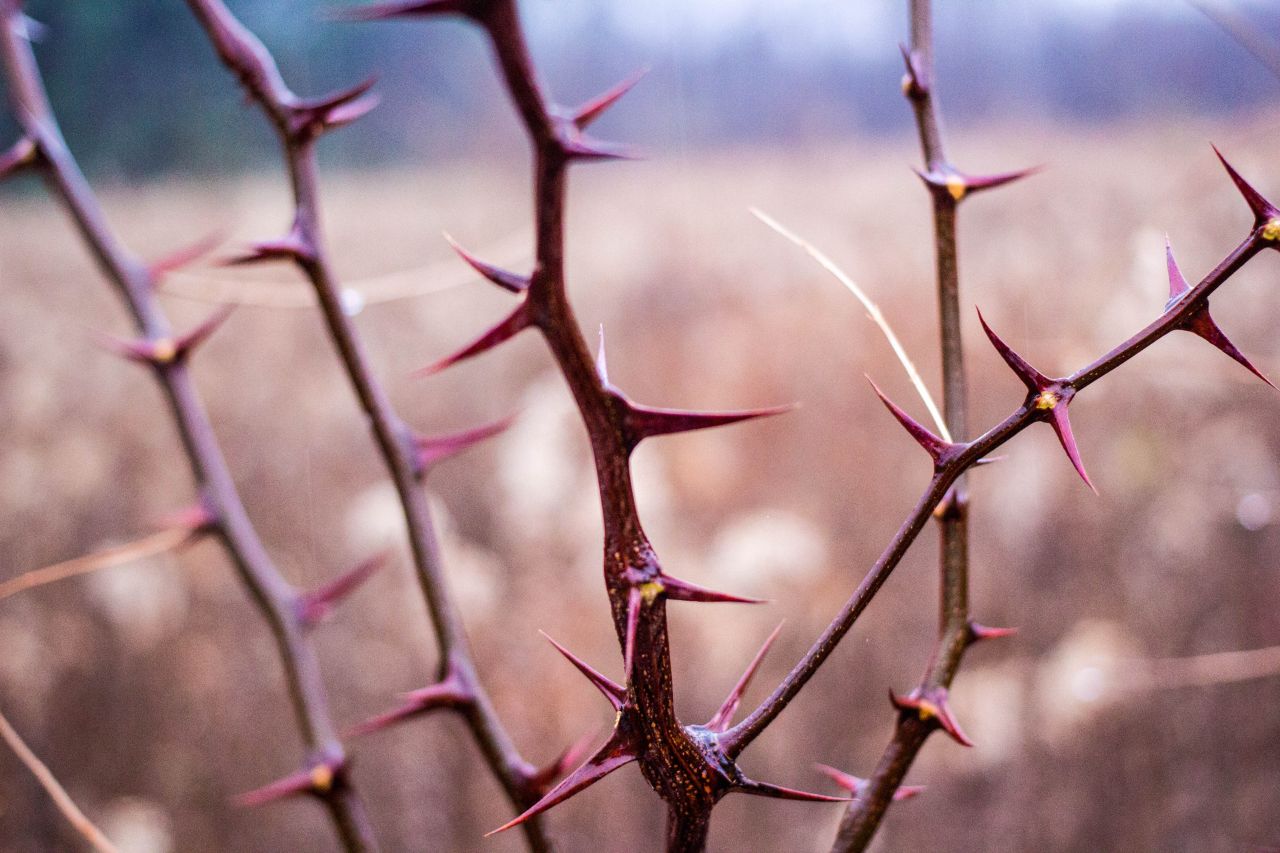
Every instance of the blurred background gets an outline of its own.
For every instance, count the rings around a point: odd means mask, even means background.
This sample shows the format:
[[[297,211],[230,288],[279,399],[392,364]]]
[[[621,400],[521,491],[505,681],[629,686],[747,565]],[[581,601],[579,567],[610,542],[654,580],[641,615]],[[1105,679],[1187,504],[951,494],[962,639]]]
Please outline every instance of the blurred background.
[[[756,205],[826,251],[877,300],[935,389],[937,369],[927,197],[908,168],[920,158],[899,85],[905,2],[528,0],[521,8],[552,92],[573,104],[647,64],[651,75],[599,125],[599,135],[641,145],[646,161],[574,170],[569,233],[570,284],[584,328],[607,326],[612,379],[643,403],[710,408],[801,402],[787,417],[646,444],[635,457],[643,518],[668,571],[697,582],[771,600],[765,607],[671,606],[678,706],[684,720],[706,719],[774,624],[787,624],[746,703],[758,701],[820,632],[891,536],[927,481],[928,464],[867,389],[865,372],[917,417],[924,415],[900,367],[855,300],[802,253],[747,214]],[[1280,667],[1196,655],[1280,647],[1280,403],[1275,392],[1190,334],[1166,340],[1084,394],[1071,413],[1099,498],[1082,486],[1047,429],[1032,429],[973,477],[974,616],[1021,633],[970,653],[953,700],[975,749],[934,738],[908,778],[929,790],[889,813],[878,849],[1247,851],[1280,844]],[[509,303],[451,257],[443,229],[484,258],[520,268],[530,257],[528,153],[479,34],[459,23],[356,25],[331,21],[336,2],[246,0],[230,5],[271,46],[294,89],[313,95],[377,72],[380,109],[323,142],[327,237],[378,370],[408,421],[432,433],[519,413],[512,430],[431,477],[449,565],[487,686],[526,757],[541,762],[610,720],[603,702],[536,633],[543,629],[612,676],[621,670],[600,580],[600,519],[584,434],[545,349],[532,335],[427,381],[409,374],[468,340]],[[939,93],[956,165],[975,174],[1046,163],[1043,174],[965,205],[961,223],[963,297],[1042,371],[1070,373],[1153,319],[1165,303],[1164,234],[1195,281],[1245,235],[1250,216],[1212,156],[1211,140],[1264,192],[1279,196],[1280,79],[1190,4],[1132,0],[970,0],[938,4]],[[296,768],[300,754],[273,646],[214,543],[27,592],[0,603],[0,708],[92,817],[129,852],[334,850],[324,814],[306,800],[242,812],[228,799]],[[431,676],[435,654],[409,567],[398,505],[303,284],[285,267],[242,273],[205,262],[168,279],[165,305],[183,328],[221,300],[244,303],[193,368],[258,529],[292,581],[311,587],[385,548],[394,560],[315,634],[342,727],[385,709]],[[58,207],[28,177],[3,187],[0,206],[0,579],[136,538],[192,498],[188,469],[151,377],[94,346],[95,332],[127,333],[124,314]],[[139,254],[153,258],[215,231],[233,248],[283,231],[291,208],[270,135],[178,2],[31,3],[52,100],[118,231]],[[814,761],[868,774],[892,731],[886,688],[909,689],[926,663],[935,629],[936,541],[928,530],[820,675],[743,760],[749,774],[785,785],[825,790]],[[510,815],[459,722],[424,718],[353,743],[355,774],[387,850],[519,851],[518,836],[480,837]],[[626,769],[554,811],[548,821],[567,852],[660,850],[664,810],[636,772]],[[839,807],[729,797],[715,813],[711,850],[821,850],[833,838]],[[1215,319],[1264,372],[1280,376],[1280,264],[1264,255],[1214,297]],[[0,749],[0,850],[77,850],[77,841],[24,767]],[[973,424],[986,428],[1021,402],[1019,385],[968,321]],[[1273,3],[1218,3],[1264,44],[1280,44],[1280,17]]]

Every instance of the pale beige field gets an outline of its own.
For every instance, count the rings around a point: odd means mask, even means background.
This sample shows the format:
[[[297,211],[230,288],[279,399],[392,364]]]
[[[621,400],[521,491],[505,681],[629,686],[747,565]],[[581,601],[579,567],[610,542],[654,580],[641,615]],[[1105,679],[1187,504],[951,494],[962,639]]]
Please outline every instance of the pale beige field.
[[[1280,842],[1280,673],[1240,681],[1232,667],[1152,683],[1152,660],[1280,645],[1280,396],[1189,334],[1161,344],[1081,396],[1071,413],[1099,498],[1081,485],[1046,428],[1032,430],[974,478],[974,615],[1022,633],[970,655],[956,687],[955,708],[977,747],[932,741],[910,778],[929,790],[890,813],[882,851],[1248,850]],[[690,722],[709,715],[769,629],[787,621],[748,701],[757,700],[815,637],[890,537],[928,479],[927,461],[874,399],[863,373],[923,418],[902,371],[852,296],[746,211],[758,206],[826,249],[879,302],[931,384],[936,374],[926,197],[909,171],[915,144],[906,138],[767,151],[655,152],[647,163],[583,168],[574,175],[569,247],[572,290],[584,329],[606,326],[612,379],[639,401],[695,408],[800,403],[787,417],[649,444],[636,457],[644,521],[671,573],[773,602],[760,608],[672,606],[678,708]],[[442,229],[489,260],[522,265],[531,239],[524,162],[327,177],[328,234],[340,271],[367,302],[357,322],[401,412],[428,433],[520,414],[509,433],[432,477],[450,567],[487,684],[525,754],[539,761],[609,721],[604,704],[537,634],[543,629],[612,675],[621,668],[599,576],[600,523],[584,436],[545,349],[533,335],[428,381],[409,374],[467,339],[502,311],[507,297],[473,280],[447,250]],[[215,544],[44,588],[0,602],[0,707],[104,829],[131,851],[304,851],[333,849],[322,811],[305,801],[240,812],[228,798],[293,769],[300,757],[271,642]],[[1244,236],[1250,219],[1207,145],[1214,139],[1264,191],[1280,197],[1273,145],[1280,119],[1267,116],[1089,130],[1018,128],[956,135],[956,161],[976,172],[1047,162],[1044,174],[963,208],[963,291],[1010,343],[1046,372],[1067,374],[1155,318],[1166,300],[1162,237],[1167,231],[1189,278],[1198,279]],[[435,656],[408,567],[395,499],[305,290],[284,267],[251,274],[204,265],[170,279],[167,303],[180,326],[197,321],[211,299],[249,301],[197,358],[196,374],[259,530],[292,580],[312,585],[385,547],[397,558],[317,633],[339,722],[352,725],[428,679]],[[0,578],[131,539],[192,497],[188,470],[149,375],[97,348],[94,333],[126,331],[124,314],[58,210],[34,187],[0,200]],[[891,731],[886,689],[910,687],[930,653],[936,586],[932,533],[915,548],[821,676],[744,759],[749,773],[781,784],[822,789],[814,761],[868,773]],[[480,838],[509,814],[457,721],[430,717],[354,743],[355,772],[387,850],[518,850],[518,837]],[[110,215],[130,244],[152,257],[219,228],[231,247],[282,229],[288,210],[282,181],[267,176],[103,189]],[[659,850],[663,809],[631,768],[556,810],[549,821],[567,851]],[[839,807],[729,798],[716,813],[712,850],[826,850]],[[1215,318],[1262,370],[1280,376],[1280,258],[1264,256],[1214,297]],[[72,849],[75,842],[24,769],[0,751],[0,850]],[[1020,388],[969,318],[966,329],[977,425],[993,424],[1020,402]]]

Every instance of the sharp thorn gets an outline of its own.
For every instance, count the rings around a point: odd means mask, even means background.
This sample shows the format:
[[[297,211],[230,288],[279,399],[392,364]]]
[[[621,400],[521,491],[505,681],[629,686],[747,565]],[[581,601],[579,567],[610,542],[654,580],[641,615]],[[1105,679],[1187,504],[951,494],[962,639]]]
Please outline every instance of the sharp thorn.
[[[992,344],[1002,358],[1031,392],[1041,392],[1051,384],[1051,380],[1033,367],[1028,362],[1015,352],[989,327],[979,308],[978,313],[981,326]]]
[[[870,782],[866,779],[847,773],[828,765],[819,763],[815,765],[818,770],[829,777],[833,782],[851,793],[855,800],[864,797]],[[892,799],[896,802],[908,800],[920,794],[925,790],[925,786],[908,786],[904,785],[897,787]]]
[[[1247,182],[1232,166],[1217,147],[1213,146],[1214,151],[1227,173],[1255,216],[1255,227],[1264,229],[1263,238],[1273,243],[1280,239],[1280,211]]]
[[[781,622],[765,641],[740,678],[720,707],[705,726],[708,730],[721,733],[727,730],[746,690],[768,651],[779,635],[783,626]]]
[[[796,406],[790,405],[720,413],[707,413],[645,406],[626,401],[625,424],[632,448],[646,438],[717,427],[754,419],[774,416],[792,411]]]
[[[1060,443],[1076,471],[1090,489],[1097,495],[1097,490],[1091,481],[1084,467],[1071,427],[1066,403],[1059,403],[1051,409],[1049,423],[1057,435]]]
[[[333,789],[342,771],[342,763],[333,761],[321,761],[308,768],[284,777],[255,790],[238,795],[234,799],[235,804],[242,807],[256,807],[302,794],[325,795]]]
[[[947,688],[936,687],[923,692],[917,691],[908,696],[901,696],[890,691],[890,701],[899,712],[915,716],[921,721],[934,723],[959,744],[969,747],[974,746],[960,727],[950,708]]]
[[[958,445],[947,442],[934,434],[910,416],[887,397],[868,375],[868,381],[883,404],[907,431],[915,441],[923,447],[937,465],[941,463]]]
[[[812,793],[757,781],[742,777],[733,785],[733,790],[752,795],[780,799],[810,802],[850,802],[853,797],[836,797]]]
[[[456,253],[470,266],[485,279],[510,292],[519,294],[527,290],[530,285],[530,278],[507,271],[482,261],[461,247],[449,234],[445,232],[444,237]]]
[[[664,574],[654,581],[649,582],[654,585],[647,590],[641,589],[645,594],[655,596],[660,594],[671,600],[706,603],[765,604],[767,600],[744,597],[717,591],[680,579]]]
[[[579,670],[607,699],[616,711],[620,711],[626,702],[626,690],[623,686],[616,683],[599,672],[562,646],[544,632],[540,632],[555,648]]]
[[[648,72],[650,68],[646,67],[641,69],[608,90],[575,109],[572,115],[571,119],[579,130],[584,130],[598,119],[632,89]]]
[[[464,708],[474,701],[472,695],[456,677],[452,674],[439,683],[412,691],[405,696],[405,702],[398,707],[360,723],[347,731],[344,737],[356,737],[385,729],[397,723],[438,710]]]
[[[531,317],[527,301],[522,301],[508,316],[460,350],[416,372],[416,376],[428,376],[440,372],[449,367],[483,353],[507,341],[531,325]]]
[[[344,600],[388,563],[390,552],[384,551],[365,560],[328,583],[300,597],[297,606],[300,620],[308,627],[313,627],[329,617],[338,604]]]
[[[970,619],[968,626],[968,643],[973,644],[980,641],[1010,637],[1017,634],[1018,629],[987,626]]]
[[[496,422],[473,429],[440,436],[424,437],[416,437],[414,441],[418,471],[421,475],[440,462],[466,451],[478,444],[507,430],[515,420],[513,415]]]
[[[577,740],[565,749],[555,760],[544,767],[526,773],[525,777],[528,788],[538,796],[545,795],[554,782],[587,759],[591,745],[597,739],[594,733]]]
[[[0,181],[11,176],[36,163],[39,156],[39,149],[35,142],[29,137],[22,137],[0,155]]]
[[[184,268],[210,253],[220,245],[225,239],[223,232],[215,232],[201,238],[197,241],[167,254],[151,262],[148,266],[149,273],[153,281],[157,281],[170,273]]]
[[[551,808],[585,789],[606,776],[636,759],[633,747],[625,738],[615,731],[605,745],[583,764],[571,773],[529,809],[508,823],[486,834],[486,837],[508,830]]]

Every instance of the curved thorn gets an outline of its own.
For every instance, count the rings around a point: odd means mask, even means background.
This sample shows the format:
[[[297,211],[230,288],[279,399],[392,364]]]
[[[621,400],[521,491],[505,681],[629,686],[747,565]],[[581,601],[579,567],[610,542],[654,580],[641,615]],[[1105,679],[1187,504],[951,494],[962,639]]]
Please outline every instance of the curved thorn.
[[[1033,366],[1014,351],[992,330],[985,320],[980,309],[976,309],[982,327],[993,346],[1004,360],[1029,390],[1035,392],[1043,390],[1051,384],[1051,380],[1037,370]]]
[[[365,560],[328,583],[300,597],[297,606],[300,620],[306,627],[313,627],[331,615],[336,606],[362,585],[388,563],[390,555],[390,551],[383,551]]]
[[[480,427],[445,435],[415,438],[416,461],[420,474],[442,461],[453,457],[492,437],[502,433],[510,427],[515,419],[514,415]]]
[[[462,247],[447,232],[443,235],[454,251],[470,266],[485,279],[510,292],[519,294],[528,289],[530,285],[530,278],[516,274],[484,262],[468,252]]]
[[[708,730],[721,733],[727,730],[746,690],[768,651],[779,635],[784,623],[780,623],[767,638],[738,681],[714,715],[705,725]]]
[[[544,632],[540,631],[547,640],[587,678],[606,698],[616,711],[620,711],[625,703],[626,697],[626,689],[599,672],[562,646]]]
[[[428,376],[440,372],[449,367],[483,353],[509,340],[531,325],[531,316],[527,301],[522,301],[509,315],[462,349],[430,365],[415,372],[415,376]]]
[[[1054,430],[1063,448],[1076,471],[1090,489],[1097,495],[1097,489],[1092,483],[1083,465],[1070,423],[1066,404],[1060,403],[1052,408],[1048,422]]]
[[[508,823],[487,833],[485,837],[506,831],[553,807],[585,789],[606,776],[636,759],[633,746],[621,735],[616,730],[607,742],[590,758],[570,774],[530,808]]]
[[[584,130],[597,120],[609,109],[613,106],[647,75],[650,69],[645,66],[617,84],[574,110],[571,119],[579,130]]]
[[[946,455],[952,451],[957,445],[945,441],[927,429],[890,400],[868,375],[866,378],[881,401],[917,443],[921,445],[936,463],[940,463]]]

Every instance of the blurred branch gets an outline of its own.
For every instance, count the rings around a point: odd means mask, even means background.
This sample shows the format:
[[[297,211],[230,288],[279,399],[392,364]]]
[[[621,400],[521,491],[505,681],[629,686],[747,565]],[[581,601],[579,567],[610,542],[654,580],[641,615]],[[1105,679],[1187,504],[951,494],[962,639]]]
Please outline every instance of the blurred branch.
[[[1217,25],[1242,47],[1270,71],[1272,75],[1280,79],[1280,43],[1263,35],[1258,27],[1237,10],[1226,4],[1212,0],[1186,0],[1194,7]]]
[[[178,549],[200,535],[199,531],[186,527],[177,527],[163,530],[149,536],[87,555],[26,572],[0,584],[0,601],[20,592],[68,578],[126,564],[138,560]]]
[[[1151,688],[1202,687],[1272,677],[1280,674],[1280,645],[1256,649],[1220,652],[1182,658],[1157,659],[1133,663],[1133,669],[1143,673]]]
[[[118,849],[95,824],[86,817],[46,765],[36,756],[13,728],[5,716],[0,712],[0,735],[20,760],[36,778],[51,798],[58,809],[75,830],[99,853],[119,853]]]

